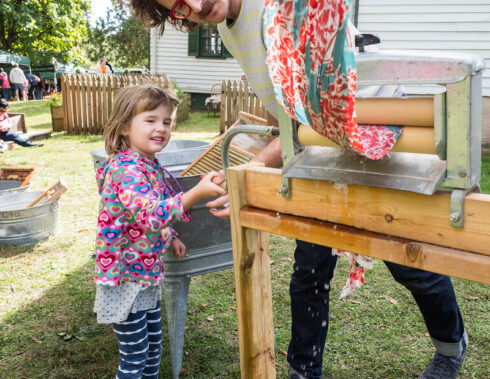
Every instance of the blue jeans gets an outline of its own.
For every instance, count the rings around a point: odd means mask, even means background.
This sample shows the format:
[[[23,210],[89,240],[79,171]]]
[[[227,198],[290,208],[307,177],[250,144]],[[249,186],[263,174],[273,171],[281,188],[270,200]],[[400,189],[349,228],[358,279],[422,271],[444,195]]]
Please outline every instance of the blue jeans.
[[[321,379],[324,347],[327,335],[329,316],[329,300],[330,284],[337,261],[337,256],[332,256],[331,248],[297,240],[296,244],[294,270],[291,276],[290,290],[292,319],[291,340],[289,345],[287,359],[291,366],[306,377]],[[462,350],[462,343],[464,332],[463,320],[457,303],[453,287],[449,277],[388,262],[385,263],[395,280],[410,290],[421,312],[437,351],[444,355],[455,356]]]
[[[0,97],[2,97],[8,100],[9,100],[8,95],[8,89],[6,88],[2,88],[1,90],[0,88],[0,92],[1,96]]]
[[[26,147],[31,146],[34,144],[33,143],[20,137],[15,133],[4,132],[0,132],[0,139],[4,141],[12,141],[17,144]]]
[[[43,89],[36,88],[35,91],[35,100],[42,100],[43,96]]]

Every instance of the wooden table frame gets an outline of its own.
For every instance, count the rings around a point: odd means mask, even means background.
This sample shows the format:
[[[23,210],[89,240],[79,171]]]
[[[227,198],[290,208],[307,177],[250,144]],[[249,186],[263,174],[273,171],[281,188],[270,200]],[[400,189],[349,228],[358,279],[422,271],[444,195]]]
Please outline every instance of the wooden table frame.
[[[241,373],[243,378],[276,378],[274,343],[269,243],[268,232],[346,250],[405,265],[490,285],[490,195],[470,194],[465,198],[464,211],[465,225],[463,229],[451,228],[449,220],[450,192],[438,192],[431,196],[380,188],[341,184],[305,179],[292,179],[292,199],[284,199],[278,192],[281,182],[281,170],[265,168],[260,164],[251,163],[227,169],[237,306]]]

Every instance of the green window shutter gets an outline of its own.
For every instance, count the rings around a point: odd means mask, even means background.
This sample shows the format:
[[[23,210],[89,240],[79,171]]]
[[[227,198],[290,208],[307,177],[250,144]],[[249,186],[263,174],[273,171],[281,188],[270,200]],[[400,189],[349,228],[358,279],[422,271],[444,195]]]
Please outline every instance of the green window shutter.
[[[232,58],[233,56],[228,50],[222,42],[222,50],[224,53],[224,57],[227,58]]]
[[[197,31],[188,33],[188,55],[191,56],[198,56],[199,50],[199,31],[197,30]]]

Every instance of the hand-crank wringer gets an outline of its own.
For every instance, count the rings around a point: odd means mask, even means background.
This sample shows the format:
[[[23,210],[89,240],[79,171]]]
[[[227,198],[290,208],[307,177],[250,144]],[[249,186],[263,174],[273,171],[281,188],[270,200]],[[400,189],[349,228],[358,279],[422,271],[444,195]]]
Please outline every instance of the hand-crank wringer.
[[[285,198],[290,197],[291,178],[303,178],[397,189],[432,195],[440,185],[453,188],[449,219],[453,227],[463,227],[463,208],[464,198],[467,193],[479,188],[481,165],[481,127],[482,99],[481,86],[484,61],[477,56],[466,54],[454,54],[419,51],[380,51],[359,53],[356,58],[358,86],[399,84],[406,85],[442,85],[445,90],[433,96],[433,118],[434,154],[425,154],[394,151],[380,160],[370,160],[343,149],[325,146],[304,146],[293,122],[279,105],[279,121],[283,163],[281,193]],[[224,168],[228,167],[227,148],[235,134],[245,132],[271,134],[275,132],[272,128],[242,125],[231,130],[224,142],[223,157]],[[374,101],[383,101],[387,98],[373,98]],[[406,103],[412,101],[408,96]]]

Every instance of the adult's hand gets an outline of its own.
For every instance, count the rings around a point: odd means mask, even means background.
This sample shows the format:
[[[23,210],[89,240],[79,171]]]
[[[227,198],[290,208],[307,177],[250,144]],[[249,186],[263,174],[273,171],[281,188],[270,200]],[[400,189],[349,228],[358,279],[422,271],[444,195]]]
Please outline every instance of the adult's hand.
[[[210,212],[213,216],[224,219],[229,219],[230,214],[229,207],[229,199],[227,193],[205,204],[209,209],[210,207]],[[224,187],[225,183],[224,172],[221,169],[213,179],[213,183]]]
[[[229,219],[230,215],[229,202],[228,194],[227,194],[207,203],[206,204],[207,207],[210,208],[210,213],[214,216],[223,219]]]

